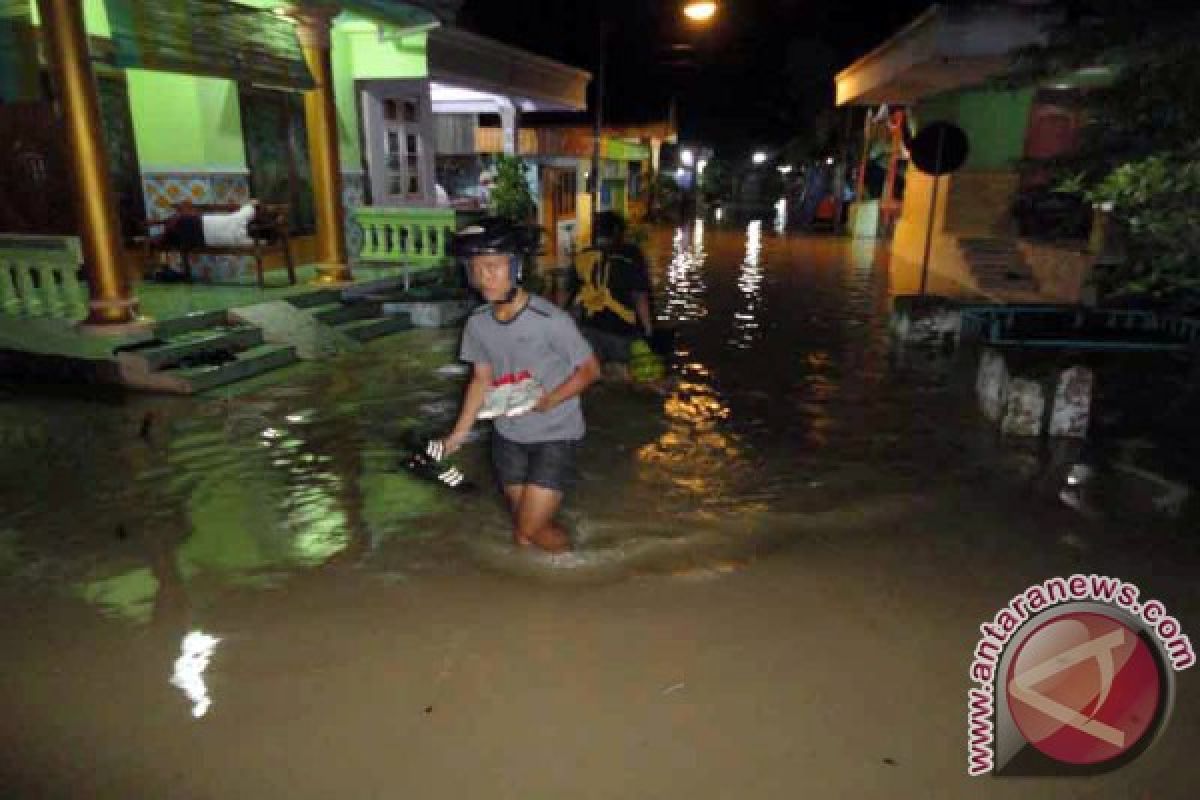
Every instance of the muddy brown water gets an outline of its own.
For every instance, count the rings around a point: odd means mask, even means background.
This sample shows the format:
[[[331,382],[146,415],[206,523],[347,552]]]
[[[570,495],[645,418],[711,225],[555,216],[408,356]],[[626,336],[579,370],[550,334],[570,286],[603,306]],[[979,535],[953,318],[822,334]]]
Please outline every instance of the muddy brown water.
[[[26,796],[383,796],[400,787],[410,796],[670,796],[687,784],[690,796],[792,796],[784,762],[751,768],[779,748],[788,707],[810,743],[830,734],[844,743],[789,751],[836,788],[822,796],[979,797],[963,780],[960,701],[975,626],[1028,582],[1078,568],[1142,580],[1198,626],[1194,546],[1146,528],[1119,530],[1072,515],[1017,477],[1028,454],[1004,454],[960,389],[939,372],[907,369],[888,356],[889,298],[913,276],[898,276],[875,243],[780,234],[767,221],[707,231],[703,222],[655,230],[649,243],[660,318],[677,326],[672,385],[665,395],[605,383],[589,392],[585,405],[589,432],[563,519],[576,540],[573,552],[554,557],[513,550],[499,497],[489,484],[485,426],[457,462],[483,490],[462,496],[419,481],[398,467],[407,435],[446,430],[464,381],[456,365],[457,331],[416,331],[389,337],[327,363],[305,364],[226,391],[186,399],[9,388],[0,393],[0,596],[9,611],[0,634],[10,656],[3,775]],[[836,664],[849,646],[857,663],[892,664],[908,685],[878,679],[884,729],[894,733],[925,718],[893,706],[909,690],[934,705],[929,749],[900,734],[859,765],[850,754],[869,714],[851,703],[836,719],[807,717],[816,693],[861,691],[866,673]],[[611,704],[644,704],[642,679],[655,683],[654,703],[707,685],[712,707],[666,721],[643,711],[664,751],[642,758]],[[1138,775],[1174,797],[1187,743],[1197,741],[1197,701],[1181,707],[1175,743]],[[565,748],[576,771],[519,749],[501,759],[490,736],[529,735],[536,748]],[[456,719],[432,743],[405,721],[395,728],[372,712]],[[673,784],[669,771],[720,751],[720,777]],[[551,734],[534,708],[515,703],[528,692],[571,712]],[[646,795],[605,778],[616,764],[638,764]],[[695,734],[693,757],[662,744],[671,724]],[[574,723],[622,741],[618,748],[575,740]],[[387,774],[392,746],[405,749],[408,779]],[[1039,783],[1037,796],[1135,796],[1064,793]],[[759,718],[739,707],[738,686],[753,699]],[[378,694],[395,669],[406,686]],[[724,725],[745,735],[732,746],[718,734]],[[194,679],[177,679],[181,654]],[[482,771],[457,775],[458,758]]]

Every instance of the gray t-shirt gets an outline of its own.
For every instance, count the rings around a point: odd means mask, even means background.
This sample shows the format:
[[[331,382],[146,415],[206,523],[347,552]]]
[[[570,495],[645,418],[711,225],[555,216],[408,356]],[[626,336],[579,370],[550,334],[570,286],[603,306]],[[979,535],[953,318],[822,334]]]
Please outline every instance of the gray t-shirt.
[[[564,383],[593,353],[571,317],[552,303],[538,296],[530,295],[527,305],[509,322],[498,321],[487,303],[472,312],[465,327],[460,353],[461,360],[474,364],[481,363],[490,365],[494,379],[528,370],[548,392]],[[494,427],[505,438],[522,443],[582,439],[585,429],[580,400],[577,395],[547,412],[533,412],[513,418],[498,418]]]

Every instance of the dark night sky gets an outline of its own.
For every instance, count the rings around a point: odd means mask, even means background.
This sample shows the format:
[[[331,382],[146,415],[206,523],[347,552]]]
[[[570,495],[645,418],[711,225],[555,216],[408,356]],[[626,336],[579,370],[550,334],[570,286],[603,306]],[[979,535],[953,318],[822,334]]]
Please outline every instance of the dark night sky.
[[[703,27],[684,21],[679,0],[465,0],[458,21],[463,27],[591,71],[598,23],[602,16],[615,22],[609,46],[605,113],[611,120],[630,122],[665,118],[672,94],[676,95],[682,137],[712,143],[729,156],[754,147],[781,145],[809,115],[799,110],[798,94],[813,105],[832,102],[832,73],[871,49],[930,5],[930,0],[891,0],[885,3],[839,0],[723,0],[716,22]],[[691,44],[694,50],[682,60],[670,50],[673,43]]]

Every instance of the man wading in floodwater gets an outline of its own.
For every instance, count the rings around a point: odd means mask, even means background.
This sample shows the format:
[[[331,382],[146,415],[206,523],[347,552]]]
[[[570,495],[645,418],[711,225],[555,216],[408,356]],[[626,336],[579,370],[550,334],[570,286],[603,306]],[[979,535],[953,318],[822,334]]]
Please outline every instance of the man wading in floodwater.
[[[489,217],[457,233],[453,243],[455,256],[467,260],[468,280],[486,301],[467,319],[459,357],[474,366],[456,425],[438,449],[443,457],[461,448],[476,418],[495,418],[491,459],[512,513],[514,542],[521,546],[535,544],[546,551],[559,552],[569,548],[567,533],[553,520],[573,476],[576,451],[585,431],[579,395],[600,376],[599,364],[570,316],[548,301],[519,288],[522,256],[536,250],[539,230]]]

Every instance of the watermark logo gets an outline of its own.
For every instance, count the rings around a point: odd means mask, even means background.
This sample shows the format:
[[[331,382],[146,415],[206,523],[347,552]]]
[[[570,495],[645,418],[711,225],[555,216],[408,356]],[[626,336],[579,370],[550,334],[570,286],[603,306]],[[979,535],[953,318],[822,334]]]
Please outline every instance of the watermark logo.
[[[1069,578],[1053,578],[1020,593],[988,623],[983,624],[970,669],[975,687],[969,691],[968,718],[969,734],[968,771],[971,775],[1092,774],[1116,769],[1141,754],[1164,729],[1174,698],[1173,673],[1196,663],[1191,642],[1160,601],[1139,602],[1139,588],[1114,578],[1076,575]]]

